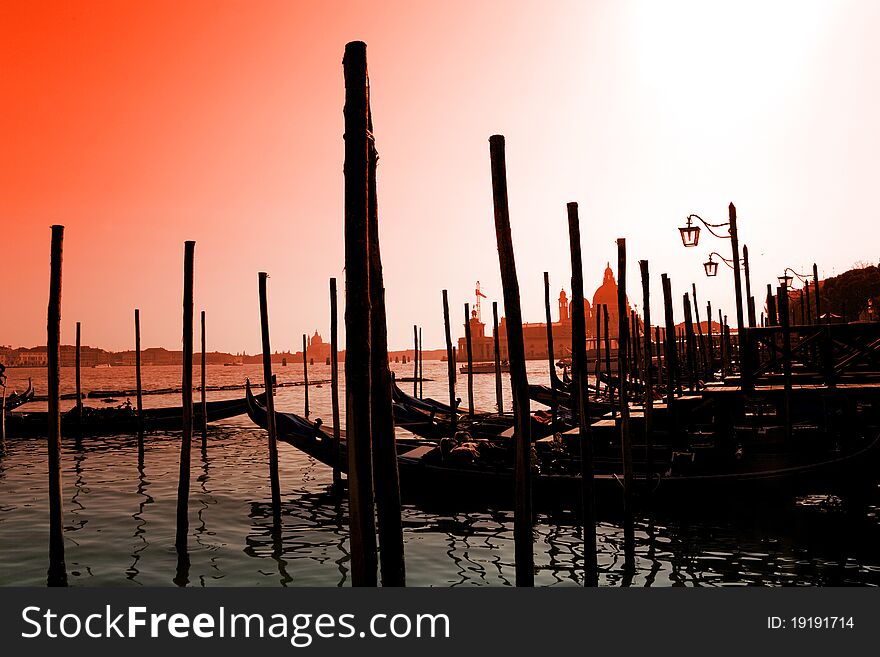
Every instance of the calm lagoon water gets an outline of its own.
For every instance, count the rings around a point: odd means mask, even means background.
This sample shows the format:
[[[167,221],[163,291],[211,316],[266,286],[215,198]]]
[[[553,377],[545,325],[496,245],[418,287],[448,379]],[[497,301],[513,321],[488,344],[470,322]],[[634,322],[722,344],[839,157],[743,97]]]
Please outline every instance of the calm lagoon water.
[[[331,470],[283,443],[279,445],[283,511],[281,536],[272,535],[265,433],[242,416],[210,425],[208,451],[193,446],[190,512],[190,568],[180,576],[173,546],[180,432],[148,435],[144,467],[138,468],[136,442],[132,436],[85,440],[82,450],[66,439],[62,453],[66,555],[71,586],[245,586],[350,586],[347,503],[331,492]],[[855,513],[825,503],[824,490],[779,512],[747,508],[733,515],[639,519],[634,572],[623,571],[623,529],[613,522],[602,522],[599,531],[601,584],[611,586],[819,585],[880,584],[880,523],[877,505]],[[512,509],[440,514],[408,505],[403,510],[408,585],[420,586],[511,585],[514,580]],[[10,440],[6,456],[0,456],[0,585],[44,585],[47,565],[47,473],[44,440]],[[538,516],[535,529],[536,585],[580,585],[583,548],[575,516]],[[134,388],[134,368],[84,369],[83,390]],[[208,385],[243,384],[245,376],[261,381],[259,366],[208,367]],[[180,386],[180,369],[168,366],[144,369],[145,390]],[[426,361],[425,395],[442,399],[446,393],[445,363]],[[45,369],[8,369],[10,388],[23,389],[31,376],[39,394],[45,394]],[[311,414],[330,423],[330,384],[310,387]],[[276,398],[276,409],[303,412],[303,387],[281,387]],[[494,403],[494,378],[490,375],[475,376],[476,406],[491,409]],[[275,367],[280,382],[302,380],[302,366]],[[147,395],[146,406],[179,406],[179,395]],[[530,381],[547,381],[547,363],[529,363]],[[329,367],[319,363],[309,369],[310,381],[329,379]],[[62,393],[73,392],[73,368],[63,369]],[[209,400],[243,397],[243,390],[209,393]],[[412,376],[412,364],[394,364],[398,376]],[[510,394],[505,381],[505,404],[510,408]],[[35,403],[25,408],[39,411],[46,404]],[[105,402],[99,399],[87,402],[98,407]],[[458,389],[467,394],[462,377]]]

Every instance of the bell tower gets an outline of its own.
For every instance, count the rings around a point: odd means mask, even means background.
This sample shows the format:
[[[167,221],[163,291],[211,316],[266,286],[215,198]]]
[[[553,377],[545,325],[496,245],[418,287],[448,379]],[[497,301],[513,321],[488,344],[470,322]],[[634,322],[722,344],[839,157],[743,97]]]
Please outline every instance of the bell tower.
[[[564,322],[569,320],[569,303],[565,292],[563,288],[560,293],[559,298],[559,321]]]

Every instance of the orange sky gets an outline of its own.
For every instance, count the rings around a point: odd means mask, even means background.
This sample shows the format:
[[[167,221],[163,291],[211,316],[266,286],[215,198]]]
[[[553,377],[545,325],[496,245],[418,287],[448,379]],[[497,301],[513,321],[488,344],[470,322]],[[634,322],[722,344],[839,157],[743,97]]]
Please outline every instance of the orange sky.
[[[734,316],[729,270],[706,280],[700,265],[711,249],[729,255],[729,244],[704,235],[705,248],[684,251],[676,228],[690,211],[724,222],[728,201],[738,206],[741,237],[752,253],[753,282],[759,291],[787,265],[804,271],[816,260],[824,276],[848,269],[856,260],[878,261],[874,192],[880,144],[879,2],[729,2],[319,2],[269,1],[7,2],[0,4],[0,197],[2,260],[0,344],[44,344],[50,223],[65,224],[63,340],[71,343],[75,321],[83,321],[84,343],[115,349],[132,347],[132,308],[140,306],[144,344],[179,348],[183,241],[196,239],[196,309],[208,311],[209,348],[234,351],[260,348],[257,271],[268,270],[273,347],[296,349],[302,332],[328,332],[327,277],[342,277],[343,47],[351,39],[367,41],[378,149],[380,218],[391,346],[408,347],[414,322],[423,325],[425,346],[442,345],[441,288],[448,288],[454,318],[460,318],[478,278],[490,300],[501,298],[492,213],[488,136],[506,135],[513,234],[526,320],[543,318],[542,271],[549,270],[555,295],[569,280],[565,202],[580,202],[587,290],[598,287],[606,261],[615,259],[615,237],[627,237],[632,287],[638,286],[637,258],[651,260],[654,300],[660,302],[659,273],[671,274],[676,301],[696,280],[703,308],[708,298]]]

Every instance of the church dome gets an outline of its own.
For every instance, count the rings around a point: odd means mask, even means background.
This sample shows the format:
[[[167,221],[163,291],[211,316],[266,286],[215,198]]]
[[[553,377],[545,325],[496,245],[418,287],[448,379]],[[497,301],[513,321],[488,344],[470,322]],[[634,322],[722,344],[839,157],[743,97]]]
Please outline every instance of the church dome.
[[[602,284],[596,291],[593,297],[593,309],[600,305],[607,305],[610,312],[617,310],[617,303],[618,287],[612,270],[609,263],[607,263]],[[628,298],[627,299],[627,314],[630,309]]]

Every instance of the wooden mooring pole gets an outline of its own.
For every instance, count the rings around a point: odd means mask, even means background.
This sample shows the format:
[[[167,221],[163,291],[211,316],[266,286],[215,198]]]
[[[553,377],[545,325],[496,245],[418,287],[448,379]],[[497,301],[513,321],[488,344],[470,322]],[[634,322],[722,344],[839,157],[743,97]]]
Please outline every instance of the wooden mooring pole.
[[[490,154],[496,234],[507,324],[507,336],[515,421],[514,437],[515,443],[515,476],[516,480],[514,525],[516,586],[534,586],[534,572],[531,464],[531,438],[530,413],[519,289],[510,226],[509,215],[504,136],[494,134],[490,139]]]
[[[644,402],[643,400],[644,417],[646,461],[645,470],[645,484],[648,491],[652,490],[653,482],[653,444],[652,427],[653,405],[653,377],[652,373],[653,363],[651,332],[649,260],[640,260],[639,263],[641,276],[643,299],[644,344],[643,361]]]
[[[626,243],[624,238],[617,238],[618,258],[618,348],[618,368],[620,416],[620,430],[624,484],[624,521],[625,567],[631,569],[634,565],[634,527],[632,439],[630,429],[630,417],[627,378],[624,374],[630,370],[630,364],[627,360],[630,330],[626,310],[627,299],[626,290],[627,279],[626,256]]]
[[[496,407],[499,414],[503,413],[503,405],[502,382],[500,343],[498,313],[498,306],[497,301],[493,301],[493,332],[494,354],[495,376]]]
[[[370,304],[370,365],[371,371],[370,392],[371,410],[370,408],[375,500],[377,519],[379,558],[382,586],[405,587],[405,566],[400,491],[393,409],[392,382],[388,354],[385,293],[378,224],[377,169],[378,158],[368,95],[368,198],[368,248]]]
[[[813,273],[814,289],[815,303],[816,321],[817,325],[821,320],[821,308],[820,303],[819,282],[817,265],[815,262],[812,269]]]
[[[308,371],[307,348],[307,338],[306,334],[302,334],[302,341],[303,365],[304,409],[304,415],[307,419],[310,415],[309,400],[309,386]]]
[[[683,294],[684,321],[685,327],[685,349],[687,364],[690,376],[689,384],[692,391],[696,389],[697,373],[696,352],[696,348],[690,299],[688,293]]]
[[[612,377],[610,351],[610,342],[609,317],[607,304],[603,304],[602,307],[604,331],[605,363],[605,369],[607,377],[606,393],[610,394],[610,402],[613,414],[614,412],[615,388],[612,384]],[[618,376],[621,374],[618,371]]]
[[[555,358],[553,340],[553,333],[550,299],[549,273],[545,271],[543,274],[546,330],[549,375],[551,390],[551,399],[552,425],[556,426],[557,408],[557,392],[555,382]]]
[[[413,325],[414,350],[413,363],[413,397],[418,397],[419,369],[419,350],[418,329],[417,325]]]
[[[468,401],[469,416],[473,417],[475,413],[474,403],[473,380],[473,368],[472,345],[470,314],[470,307],[468,303],[464,303],[465,327],[464,325],[465,333],[466,353],[467,363],[467,379]]]
[[[185,552],[187,548],[188,526],[188,505],[190,485],[190,470],[193,423],[193,383],[192,379],[193,361],[193,304],[194,272],[194,241],[186,241],[184,259],[183,312],[182,392],[182,418],[183,422],[180,455],[177,506],[177,525],[175,546],[179,552]]]
[[[708,356],[706,352],[706,347],[703,330],[701,325],[698,300],[695,283],[692,283],[693,306],[698,336],[698,350],[700,366],[704,379],[709,377]],[[711,324],[711,315],[710,322]]]
[[[602,312],[601,305],[593,308],[596,320],[595,333],[595,384],[595,397],[598,402],[600,395],[600,375],[602,359],[601,356],[601,324]]]
[[[202,441],[202,450],[207,449],[207,425],[208,421],[207,416],[206,387],[206,314],[203,309],[200,314],[201,342],[201,394],[200,398],[201,414],[200,426]]]
[[[136,377],[136,397],[138,428],[138,453],[139,463],[142,467],[144,454],[143,410],[142,389],[141,356],[140,322],[139,313],[139,309],[135,309],[134,313],[135,331],[135,355]]]
[[[378,562],[373,484],[371,421],[371,301],[369,275],[368,220],[368,162],[370,150],[368,128],[369,98],[366,53],[366,45],[361,41],[346,44],[343,62],[345,81],[344,132],[345,222],[345,297],[346,357],[345,361],[350,535],[352,585],[357,586],[377,586]]]
[[[81,321],[76,322],[75,364],[75,383],[76,401],[77,421],[78,425],[77,430],[77,441],[80,441],[82,437],[82,427],[83,413],[82,398],[81,375]]]
[[[264,272],[259,272],[258,277],[261,329],[262,359],[264,388],[266,395],[269,471],[273,518],[277,524],[280,520],[281,513],[280,484],[278,460],[276,418],[274,406],[274,384],[272,371],[267,296],[267,282],[268,274]]]
[[[666,331],[665,350],[667,377],[667,397],[666,401],[668,410],[671,416],[676,417],[673,411],[678,373],[678,356],[676,346],[676,332],[674,322],[670,279],[665,273],[661,275],[662,290],[663,290]]]
[[[339,398],[338,346],[338,319],[337,282],[335,276],[330,279],[330,284],[331,358],[331,398],[335,462],[333,468],[333,485],[335,490],[339,491],[342,480],[340,467],[342,459],[340,419]]]
[[[712,318],[711,301],[707,301],[707,335],[708,341],[707,366],[707,375],[710,379],[713,377],[715,368],[715,363],[714,342],[712,324],[713,320]]]
[[[589,408],[588,367],[586,348],[586,326],[581,241],[578,208],[577,203],[571,202],[567,204],[571,262],[572,310],[570,314],[572,322],[572,377],[576,404],[581,462],[581,497],[584,549],[584,586],[598,586],[597,543],[592,433]]]
[[[423,398],[423,384],[424,380],[423,361],[423,354],[422,331],[421,327],[419,327],[418,338],[419,349],[418,350],[419,383],[419,399]]]
[[[49,302],[47,315],[48,409],[48,475],[49,513],[49,566],[47,576],[47,586],[67,586],[63,524],[62,480],[60,459],[61,445],[60,388],[60,347],[63,237],[64,227],[59,225],[53,225],[52,229]]]
[[[783,362],[784,400],[784,418],[786,437],[790,440],[792,432],[791,404],[792,386],[792,364],[791,335],[789,317],[789,296],[787,286],[783,284],[778,290],[779,305],[783,342],[782,358]]]
[[[457,406],[455,393],[456,375],[456,358],[452,343],[450,319],[448,301],[448,292],[444,288],[442,296],[447,356],[447,366],[449,405],[452,410],[450,421],[451,436],[454,435],[457,429]]]

